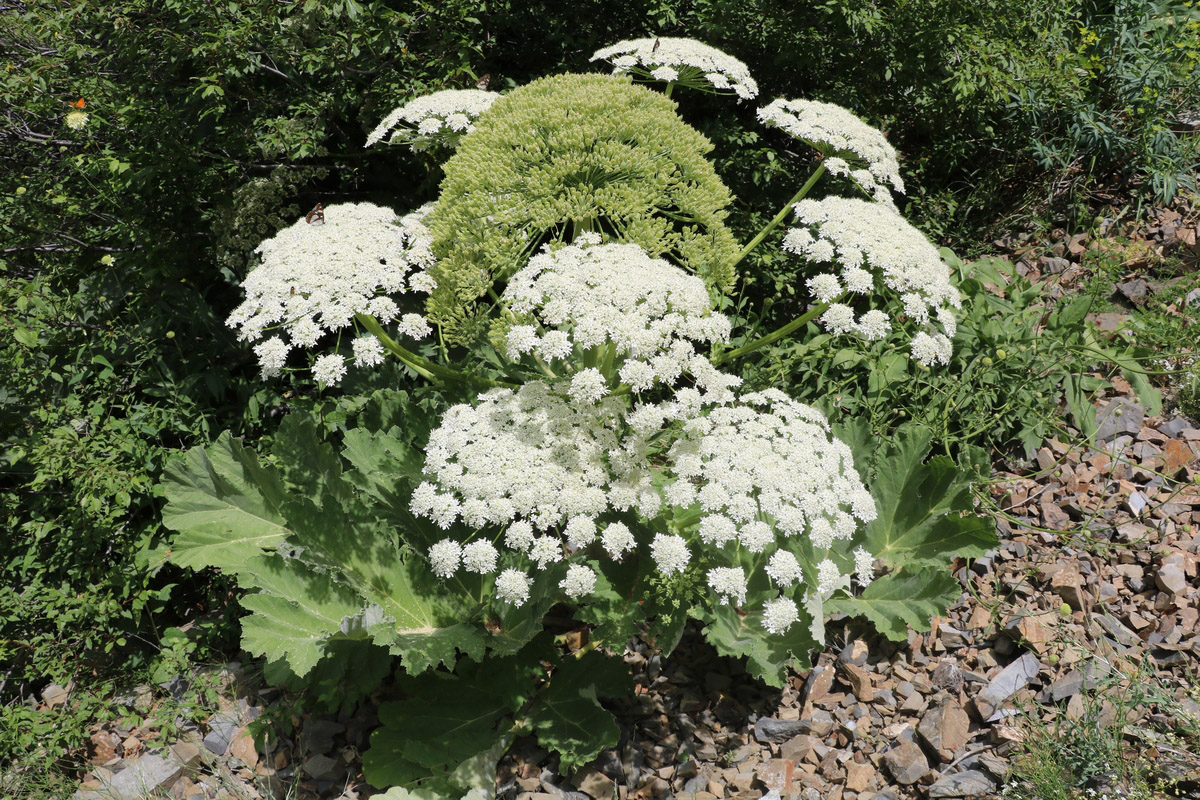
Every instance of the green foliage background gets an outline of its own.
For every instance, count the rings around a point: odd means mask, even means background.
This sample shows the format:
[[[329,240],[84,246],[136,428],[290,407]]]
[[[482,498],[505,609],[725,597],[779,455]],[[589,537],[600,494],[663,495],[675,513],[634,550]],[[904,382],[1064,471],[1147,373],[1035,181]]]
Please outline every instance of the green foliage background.
[[[839,102],[886,129],[903,156],[914,215],[935,238],[959,244],[971,231],[964,222],[996,217],[1017,188],[1053,175],[1096,176],[1116,170],[1163,196],[1195,160],[1194,143],[1173,126],[1197,79],[1196,11],[1193,2],[1052,2],[917,0],[874,3],[682,0],[543,2],[301,0],[284,4],[147,0],[113,3],[31,0],[0,9],[0,83],[6,107],[0,133],[0,525],[0,705],[16,701],[51,680],[66,681],[152,657],[167,626],[225,606],[231,589],[221,578],[198,579],[161,563],[161,500],[154,491],[166,455],[231,429],[252,449],[289,410],[317,402],[307,383],[260,382],[251,356],[223,325],[256,244],[317,202],[409,197],[413,208],[432,197],[440,176],[432,163],[394,149],[361,147],[366,134],[392,106],[435,89],[470,86],[485,72],[501,90],[553,72],[585,69],[592,50],[622,38],[656,34],[693,36],[738,56],[770,93]],[[753,209],[729,221],[738,236],[757,228],[792,192],[809,165],[755,124],[753,103],[717,118],[705,97],[688,97],[682,114],[713,141],[721,179]],[[764,254],[746,265],[737,307],[766,306],[766,318],[791,313],[795,290],[780,259]],[[230,624],[198,627],[215,650],[234,642]],[[64,116],[81,97],[91,120],[79,131],[65,127]],[[83,734],[67,730],[54,745],[68,748]]]

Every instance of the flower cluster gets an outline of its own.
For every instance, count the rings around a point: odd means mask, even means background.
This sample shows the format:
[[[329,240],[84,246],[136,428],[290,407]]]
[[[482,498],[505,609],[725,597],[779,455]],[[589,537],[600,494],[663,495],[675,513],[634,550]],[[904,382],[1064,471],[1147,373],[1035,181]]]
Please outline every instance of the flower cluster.
[[[887,186],[903,194],[904,190],[896,152],[879,130],[868,125],[847,109],[833,104],[815,101],[778,99],[757,111],[759,120],[769,126],[777,127],[792,136],[803,141],[828,156],[835,156],[826,162],[826,168],[833,174],[848,175],[876,199],[892,202]]]
[[[726,382],[708,385],[715,374],[706,358],[695,353],[692,342],[728,342],[730,324],[726,316],[713,312],[711,299],[704,281],[663,260],[650,257],[636,244],[600,244],[597,234],[583,234],[572,245],[541,253],[511,279],[502,298],[511,311],[535,323],[513,325],[507,332],[507,356],[514,361],[531,352],[548,363],[567,359],[574,354],[593,366],[574,373],[572,396],[593,403],[614,387],[615,378],[640,393],[658,384],[672,385],[684,371],[694,373],[710,391],[725,392]]]
[[[417,98],[391,111],[368,136],[365,146],[369,147],[377,143],[390,133],[389,144],[399,141],[427,144],[432,137],[464,134],[473,131],[473,121],[489,109],[500,94],[479,89],[445,90]],[[397,129],[403,123],[406,127]]]
[[[403,314],[390,295],[429,291],[435,286],[425,270],[432,262],[429,233],[423,222],[428,206],[399,220],[392,210],[367,203],[332,205],[323,210],[323,220],[300,220],[257,247],[263,263],[251,271],[242,284],[247,299],[227,318],[227,326],[238,329],[238,340],[258,341],[270,328],[281,327],[289,338],[275,335],[254,347],[264,378],[279,374],[292,347],[312,348],[324,334],[352,326],[356,314],[368,315],[384,323],[398,319],[401,333],[421,339],[431,328],[419,314]],[[314,378],[326,383],[337,383],[345,374],[346,358],[338,353],[320,356],[314,366]],[[356,364],[373,366],[383,361],[382,347],[374,337],[359,337],[352,344]]]
[[[739,247],[724,221],[731,196],[704,155],[713,148],[710,142],[680,119],[671,100],[622,76],[564,74],[541,79],[506,94],[479,122],[475,132],[461,140],[454,155],[445,162],[441,193],[430,219],[437,263],[431,272],[439,283],[426,308],[447,342],[469,344],[490,325],[490,303],[479,303],[495,286],[523,268],[539,244],[597,226],[612,238],[642,246],[649,254],[682,266],[720,288],[732,285]]]
[[[758,96],[758,88],[745,63],[712,47],[691,39],[662,37],[623,41],[596,51],[590,61],[605,60],[613,65],[615,73],[635,73],[642,77],[672,83],[678,83],[695,88],[721,92],[731,91],[744,100]]]
[[[608,489],[622,477],[638,483],[646,476],[635,451],[626,458],[617,431],[624,408],[621,398],[607,398],[596,405],[579,406],[558,395],[544,382],[529,382],[517,390],[495,389],[480,395],[475,405],[459,404],[448,410],[427,444],[424,472],[431,480],[420,484],[413,497],[412,510],[446,528],[460,517],[468,526],[505,525],[525,519],[540,531],[577,524],[578,517],[592,519],[612,507]],[[519,540],[523,547],[533,541]]]
[[[766,552],[781,536],[784,540],[805,535],[814,549],[827,551],[836,540],[850,540],[859,522],[875,519],[874,502],[855,471],[850,450],[843,442],[830,436],[828,424],[821,412],[792,400],[777,389],[742,396],[736,405],[721,406],[686,423],[683,434],[668,450],[669,469],[676,479],[663,488],[667,503],[685,509],[697,504],[702,512],[698,530],[702,543],[719,548],[734,542],[752,553]]]
[[[960,295],[951,283],[949,269],[934,246],[890,205],[855,199],[829,197],[819,200],[803,200],[794,206],[798,226],[789,230],[783,240],[784,249],[815,262],[838,262],[841,266],[840,276],[830,273],[814,276],[807,284],[817,301],[832,303],[820,320],[832,334],[855,333],[869,340],[880,339],[901,322],[910,322],[918,329],[911,339],[911,358],[925,365],[948,364],[951,352],[950,339],[957,329],[953,310],[961,307]],[[880,309],[870,309],[856,318],[851,307],[835,301],[844,294],[867,295],[881,291],[899,300],[903,313],[893,319]]]
[[[90,119],[90,115],[85,111],[74,110],[65,115],[64,121],[68,128],[72,130],[81,130],[87,125]]]

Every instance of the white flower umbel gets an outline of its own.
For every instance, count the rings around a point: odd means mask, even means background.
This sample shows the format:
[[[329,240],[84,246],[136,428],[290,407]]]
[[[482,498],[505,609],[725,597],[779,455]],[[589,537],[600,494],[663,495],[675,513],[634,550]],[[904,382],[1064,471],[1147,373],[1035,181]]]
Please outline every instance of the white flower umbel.
[[[660,533],[656,535],[651,544],[651,555],[655,562],[659,571],[665,575],[683,572],[690,560],[691,555],[685,540],[679,535],[668,535]]]
[[[368,136],[365,146],[369,147],[384,139],[390,133],[389,144],[403,142],[412,144],[415,150],[424,149],[434,140],[468,133],[473,130],[473,121],[489,109],[501,95],[497,93],[478,89],[444,90],[417,98],[391,111]]]
[[[430,549],[429,555],[432,571],[441,578],[449,578],[457,571],[462,555],[462,549],[458,542],[448,538],[435,543]]]
[[[631,73],[643,78],[677,83],[705,91],[724,93],[731,92],[744,100],[758,96],[758,88],[745,63],[712,47],[691,39],[661,37],[623,41],[596,51],[590,61],[604,60],[612,64],[616,73]]]
[[[849,175],[874,196],[886,194],[888,185],[897,192],[904,193],[904,187],[895,150],[879,130],[868,125],[847,109],[833,104],[816,101],[778,99],[758,110],[758,119],[768,126],[777,127],[790,135],[807,143],[827,156],[836,156],[841,161],[826,167],[836,174]],[[865,174],[856,174],[853,165],[863,166]]]
[[[746,577],[742,568],[738,567],[719,567],[708,570],[707,576],[709,585],[715,593],[719,595],[721,604],[728,604],[741,605],[745,603],[747,587]]]
[[[592,593],[594,591],[597,578],[596,573],[591,569],[585,566],[574,564],[568,567],[566,575],[559,585],[569,598],[576,599]]]
[[[874,558],[868,551],[861,547],[857,547],[854,552],[855,572],[860,583],[865,586],[871,583],[874,577]]]
[[[630,463],[628,472],[615,473],[609,459],[622,450],[617,433],[625,406],[622,398],[605,398],[593,405],[578,405],[556,393],[544,382],[529,382],[517,390],[495,389],[479,396],[474,405],[460,404],[449,409],[428,440],[424,470],[429,482],[414,492],[412,511],[434,519],[440,505],[460,505],[464,522],[473,527],[510,524],[524,519],[543,532],[568,524],[582,546],[584,535],[595,538],[595,517],[610,509],[609,489],[616,481],[648,479],[647,466]],[[512,526],[508,532],[523,546],[528,538],[522,526],[515,534]],[[587,522],[572,522],[581,516]]]
[[[673,383],[684,373],[692,373],[701,386],[718,397],[706,398],[711,402],[721,400],[734,377],[718,373],[708,360],[695,351],[695,344],[727,343],[730,332],[729,318],[713,311],[710,296],[703,280],[659,258],[652,258],[635,244],[593,244],[597,238],[588,236],[569,246],[538,254],[509,281],[502,298],[512,312],[534,323],[513,325],[507,332],[506,355],[515,361],[530,353],[548,362],[563,361],[566,372],[578,369],[571,380],[570,397],[581,403],[595,403],[616,387],[618,380],[638,392]],[[594,366],[579,368],[579,362],[604,363],[607,376]]]
[[[799,619],[798,609],[794,601],[786,597],[781,597],[764,603],[762,615],[763,625],[768,632],[775,635],[783,634],[793,624]]]
[[[269,330],[281,329],[291,341],[275,336],[255,348],[264,378],[278,375],[290,348],[312,348],[323,335],[352,326],[356,313],[374,317],[383,325],[392,321],[400,311],[390,296],[417,290],[418,278],[433,261],[430,235],[422,220],[427,208],[399,219],[392,210],[368,203],[332,205],[324,209],[324,224],[302,219],[261,243],[256,250],[262,261],[241,283],[247,299],[227,318],[227,325],[238,330],[238,340],[256,341]],[[373,346],[354,343],[355,363],[371,367],[381,361],[381,352]],[[335,384],[345,372],[326,360],[319,380]]]
[[[668,496],[699,504],[702,514],[697,527],[701,540],[718,548],[732,539],[723,533],[735,524],[742,527],[741,536],[756,528],[754,538],[764,537],[758,522],[771,525],[777,535],[786,538],[808,535],[816,547],[826,549],[833,539],[850,539],[859,523],[875,519],[875,504],[856,472],[848,445],[831,436],[828,423],[819,411],[796,402],[777,389],[743,396],[736,405],[721,406],[684,427],[683,433],[668,451],[668,466],[676,481],[696,488],[695,495],[668,491]]]
[[[517,569],[509,568],[500,573],[496,580],[495,588],[498,599],[518,607],[528,600],[530,595],[530,582],[527,574]]]
[[[872,342],[902,329],[911,340],[913,358],[926,365],[949,362],[949,338],[956,328],[953,310],[961,307],[961,297],[950,281],[950,270],[932,243],[889,205],[841,197],[827,197],[820,200],[801,200],[795,207],[797,226],[784,234],[783,249],[814,262],[834,262],[842,266],[841,278],[849,295],[848,302],[883,306],[868,309],[855,321],[850,305],[834,304],[821,318],[827,330],[834,334],[855,333]],[[819,275],[809,283],[817,299],[828,296],[825,276]]]

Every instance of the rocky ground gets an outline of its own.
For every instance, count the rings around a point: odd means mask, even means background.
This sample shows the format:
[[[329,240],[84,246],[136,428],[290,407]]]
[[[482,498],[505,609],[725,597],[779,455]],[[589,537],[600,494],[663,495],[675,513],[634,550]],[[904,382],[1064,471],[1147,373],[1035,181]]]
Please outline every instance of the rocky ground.
[[[624,654],[638,684],[634,697],[613,703],[624,731],[620,745],[573,775],[558,774],[556,759],[530,741],[519,741],[499,767],[498,794],[514,800],[647,800],[677,796],[756,799],[771,791],[802,800],[899,800],[903,798],[997,797],[1033,723],[1088,719],[1090,724],[1124,724],[1126,740],[1151,756],[1152,769],[1174,796],[1200,796],[1200,758],[1169,735],[1186,718],[1200,726],[1200,697],[1191,676],[1200,663],[1200,425],[1180,416],[1150,417],[1120,380],[1098,404],[1100,434],[1089,448],[1075,432],[1045,442],[1029,462],[999,465],[990,490],[991,507],[1002,545],[986,557],[954,567],[965,593],[948,615],[898,647],[848,622],[829,624],[838,639],[806,674],[794,674],[782,692],[767,688],[712,651],[693,630],[665,661],[639,643]],[[246,687],[237,665],[226,665],[219,702],[206,722],[168,738],[155,726],[152,705],[165,690],[142,686],[124,701],[147,721],[142,726],[107,723],[92,730],[91,766],[77,798],[360,798],[373,794],[362,778],[360,755],[376,722],[370,707],[349,716],[297,720],[297,731],[256,748],[245,727],[279,695]],[[1021,260],[1021,269],[1070,277],[1089,242],[1071,239],[1056,253]],[[1174,219],[1148,237],[1152,247],[1181,236]],[[1097,769],[1097,792],[1120,791],[1119,776]],[[48,706],[69,701],[66,690],[51,685],[42,696]]]

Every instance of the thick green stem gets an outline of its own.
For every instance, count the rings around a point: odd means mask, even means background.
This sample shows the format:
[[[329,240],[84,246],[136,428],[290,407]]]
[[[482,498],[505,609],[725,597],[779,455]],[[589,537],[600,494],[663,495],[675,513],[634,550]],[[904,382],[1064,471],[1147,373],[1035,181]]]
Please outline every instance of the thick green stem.
[[[390,337],[375,318],[359,313],[355,320],[379,340],[383,347],[420,375],[430,381],[449,381],[495,387],[517,388],[514,384],[497,382],[480,376],[465,374],[430,361],[406,349]]]
[[[831,304],[827,302],[814,307],[804,314],[763,337],[736,349],[719,354],[711,360],[714,366],[718,365],[745,355],[765,346],[769,345],[789,335],[826,311]]]
[[[735,267],[739,264],[772,232],[781,224],[794,204],[802,200],[825,172],[825,165],[823,161],[799,190],[783,207],[774,218],[743,250],[730,267]]]

